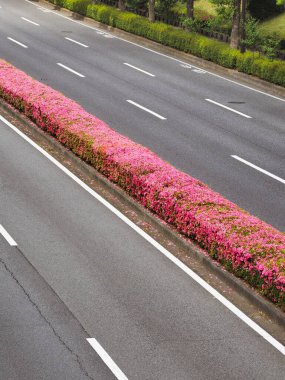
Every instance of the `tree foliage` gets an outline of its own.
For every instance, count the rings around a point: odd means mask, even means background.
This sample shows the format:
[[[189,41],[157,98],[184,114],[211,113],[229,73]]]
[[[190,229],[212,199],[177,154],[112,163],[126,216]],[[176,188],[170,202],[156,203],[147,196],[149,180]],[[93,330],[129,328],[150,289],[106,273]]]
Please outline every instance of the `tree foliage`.
[[[147,8],[148,0],[126,0],[126,5],[131,8],[137,10],[146,10]]]
[[[250,12],[251,16],[259,20],[262,20],[267,18],[271,16],[275,13],[276,13],[278,9],[276,0],[249,0],[248,7],[248,11]]]
[[[250,17],[246,20],[245,27],[245,37],[241,42],[245,47],[246,48],[252,50],[260,48],[261,44],[262,38],[261,34],[258,28],[259,20],[257,20],[251,17]]]

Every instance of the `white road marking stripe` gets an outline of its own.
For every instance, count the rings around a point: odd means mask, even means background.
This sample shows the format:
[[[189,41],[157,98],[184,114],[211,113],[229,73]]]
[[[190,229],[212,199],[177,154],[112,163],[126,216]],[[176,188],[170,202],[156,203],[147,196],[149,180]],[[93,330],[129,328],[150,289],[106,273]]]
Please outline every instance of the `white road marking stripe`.
[[[229,82],[239,86],[250,90],[255,92],[272,98],[280,101],[285,102],[285,99],[283,99],[279,97],[251,87],[235,81],[212,72],[207,70],[206,72],[211,75]],[[149,51],[153,53],[182,64],[189,65],[186,62],[163,53],[154,50],[138,44],[136,43],[117,36],[113,37],[117,39],[138,47],[147,51]],[[48,10],[46,11],[50,12],[71,22],[74,22],[84,27],[97,31],[98,35],[101,31],[100,29],[85,24],[79,21],[71,19],[54,11],[50,11]],[[24,0],[34,6],[36,5],[33,2],[29,0]],[[191,67],[197,67],[195,68],[200,69],[199,67],[191,65],[193,66]]]
[[[285,347],[266,331],[251,319],[210,285],[165,248],[139,227],[124,215],[117,209],[87,185],[53,157],[7,120],[0,115],[0,120],[20,136],[48,159],[62,171],[72,179],[92,196],[107,208],[143,238],[159,251],[173,263],[183,271],[221,303],[234,314],[258,334],[264,338],[269,343],[284,355],[285,355]]]
[[[137,103],[136,103],[131,100],[125,100],[129,103],[149,113],[153,115],[162,120],[166,120],[166,118],[149,109],[142,106]]]
[[[43,7],[39,6],[36,5],[37,9],[43,12],[48,12],[46,13],[51,12],[53,12]],[[29,3],[31,3],[29,1],[25,0],[26,1]],[[33,5],[35,5],[34,3]]]
[[[179,65],[184,68],[190,69],[193,67],[191,65],[182,63]]]
[[[34,25],[39,26],[39,24],[24,17],[21,17],[21,19]]]
[[[129,380],[113,360],[98,342],[95,338],[87,338],[87,340],[92,347],[115,376],[118,380]]]
[[[155,77],[155,75],[148,72],[132,65],[127,63],[124,63],[124,65],[128,66],[136,70],[152,77]]]
[[[2,225],[0,223],[0,233],[10,245],[11,246],[17,246],[17,243],[15,241]]]
[[[82,43],[72,39],[68,37],[65,37],[65,39],[70,41],[83,47],[87,48],[90,47]]]
[[[247,165],[264,174],[271,177],[272,178],[284,184],[285,184],[285,180],[280,177],[277,176],[257,166],[253,164],[248,161],[245,160],[240,157],[235,155],[232,155],[230,156],[237,160]]]
[[[57,63],[57,65],[67,70],[80,77],[84,78],[85,76],[68,67],[60,63]]]
[[[7,39],[19,45],[24,48],[28,48],[29,47],[16,40],[10,37],[7,37]]]
[[[242,116],[246,118],[251,119],[252,117],[240,112],[236,110],[219,103],[214,101],[210,99],[205,99],[205,100],[218,106],[226,109]]]
[[[201,69],[195,69],[193,70],[192,71],[192,72],[204,74],[206,73],[206,71]]]
[[[206,73],[207,73],[213,76],[224,80],[239,86],[250,90],[255,92],[272,98],[280,101],[285,102],[285,99],[276,96],[243,84],[219,75],[207,70]],[[189,65],[186,62],[174,57],[167,55],[146,47],[117,36],[112,36],[115,38],[119,40],[138,47],[145,50],[161,56],[179,63]],[[54,11],[51,11],[47,10],[47,12],[50,12],[69,21],[74,22],[81,25],[81,26],[94,30],[98,32],[101,32],[101,30],[97,28],[85,24],[79,21],[71,19]],[[33,2],[29,0],[24,0],[30,4],[36,6]],[[200,68],[192,65],[192,67],[196,67],[197,69],[201,69]]]

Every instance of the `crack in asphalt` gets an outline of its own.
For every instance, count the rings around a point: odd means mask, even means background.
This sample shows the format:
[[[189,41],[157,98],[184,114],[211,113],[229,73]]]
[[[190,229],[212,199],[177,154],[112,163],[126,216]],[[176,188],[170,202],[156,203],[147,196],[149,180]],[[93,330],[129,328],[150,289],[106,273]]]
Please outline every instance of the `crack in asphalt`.
[[[24,293],[27,298],[32,305],[38,312],[41,317],[46,323],[52,331],[55,336],[62,346],[64,346],[67,351],[73,356],[73,360],[77,363],[79,367],[81,372],[89,379],[91,380],[95,380],[87,371],[84,367],[78,355],[67,345],[63,339],[57,332],[50,322],[45,316],[39,307],[24,287],[19,281],[16,277],[12,270],[11,270],[2,258],[0,258],[0,262],[11,277],[14,280]],[[23,253],[18,249],[21,254]]]

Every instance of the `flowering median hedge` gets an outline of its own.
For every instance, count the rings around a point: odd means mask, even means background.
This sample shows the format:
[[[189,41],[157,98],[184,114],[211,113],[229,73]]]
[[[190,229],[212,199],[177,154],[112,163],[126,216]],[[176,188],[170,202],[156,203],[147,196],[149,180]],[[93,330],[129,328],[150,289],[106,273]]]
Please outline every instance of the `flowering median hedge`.
[[[62,143],[123,189],[143,205],[168,223],[176,227],[178,231],[195,241],[215,259],[238,276],[243,278],[271,300],[281,306],[285,304],[285,235],[235,205],[199,181],[179,171],[146,148],[117,133],[102,121],[86,112],[82,107],[62,94],[35,80],[6,62],[0,59],[0,97],[25,114],[41,128],[54,136]]]

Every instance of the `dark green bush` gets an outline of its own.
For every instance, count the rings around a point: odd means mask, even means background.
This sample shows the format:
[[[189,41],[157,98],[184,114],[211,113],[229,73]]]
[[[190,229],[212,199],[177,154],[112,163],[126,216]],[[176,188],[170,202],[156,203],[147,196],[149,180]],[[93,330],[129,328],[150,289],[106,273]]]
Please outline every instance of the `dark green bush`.
[[[285,87],[285,65],[280,65],[280,61],[279,64],[277,68],[276,69],[275,73],[273,74],[272,81],[274,83]]]
[[[237,71],[243,72],[249,74],[253,74],[253,65],[254,61],[258,58],[258,55],[256,53],[254,54],[250,52],[247,52],[243,54],[239,54],[237,58],[236,67],[239,70]]]
[[[237,50],[231,49],[228,44],[211,39],[201,35],[173,27],[163,23],[151,23],[145,18],[129,12],[123,12],[111,7],[105,5],[93,4],[91,0],[48,0],[57,5],[64,6],[71,10],[85,15],[98,21],[118,28],[137,35],[142,36],[165,45],[194,55],[213,62],[228,68],[236,69],[242,72],[259,77],[263,79],[279,85],[285,86],[285,62],[274,60],[270,60],[264,57],[259,57],[258,53],[251,53],[249,52],[242,54]]]
[[[63,6],[69,9],[82,15],[86,15],[88,4],[89,6],[92,2],[92,0],[63,0]]]

